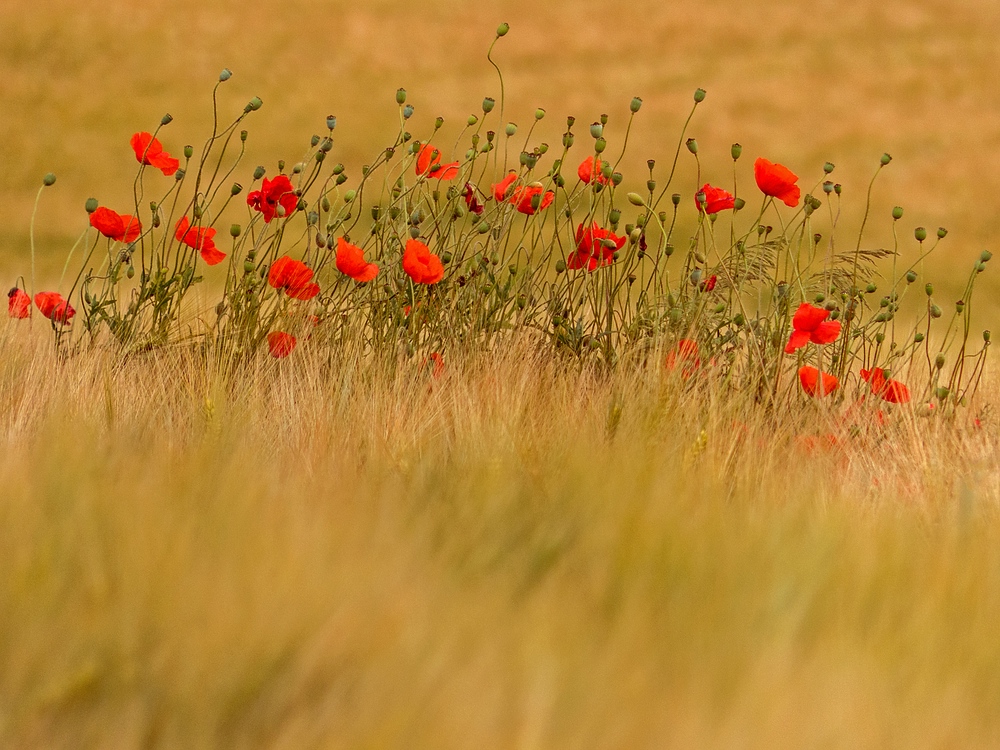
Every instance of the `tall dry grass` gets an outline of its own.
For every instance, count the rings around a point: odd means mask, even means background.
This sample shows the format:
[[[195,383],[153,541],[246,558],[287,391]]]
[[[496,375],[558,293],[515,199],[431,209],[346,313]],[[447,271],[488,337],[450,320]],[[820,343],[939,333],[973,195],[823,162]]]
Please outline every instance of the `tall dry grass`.
[[[21,327],[3,329],[0,381],[0,746],[24,748],[395,747],[991,747],[1000,727],[1000,655],[993,626],[1000,616],[999,490],[994,431],[903,416],[880,441],[862,435],[833,450],[805,450],[794,435],[828,429],[834,416],[814,408],[767,418],[717,387],[696,388],[658,367],[582,372],[522,342],[453,362],[439,379],[413,365],[295,358],[226,373],[181,350],[118,361],[100,352],[63,362]]]

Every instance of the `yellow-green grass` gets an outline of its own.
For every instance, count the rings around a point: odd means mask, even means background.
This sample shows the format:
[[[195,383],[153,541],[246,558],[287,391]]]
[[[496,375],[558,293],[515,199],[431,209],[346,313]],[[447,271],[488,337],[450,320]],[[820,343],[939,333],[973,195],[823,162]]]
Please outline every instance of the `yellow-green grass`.
[[[121,363],[100,352],[61,361],[24,324],[4,326],[0,378],[0,746],[24,748],[254,748],[991,747],[1000,728],[1000,652],[994,626],[1000,616],[1000,536],[995,429],[894,413],[884,437],[845,437],[842,448],[805,450],[794,436],[827,432],[836,413],[807,405],[772,420],[717,386],[698,389],[658,366],[589,373],[536,352],[529,342],[454,361],[437,380],[411,362],[392,367],[356,359],[328,362],[305,344],[287,361],[260,360],[229,375],[181,351],[165,351]]]

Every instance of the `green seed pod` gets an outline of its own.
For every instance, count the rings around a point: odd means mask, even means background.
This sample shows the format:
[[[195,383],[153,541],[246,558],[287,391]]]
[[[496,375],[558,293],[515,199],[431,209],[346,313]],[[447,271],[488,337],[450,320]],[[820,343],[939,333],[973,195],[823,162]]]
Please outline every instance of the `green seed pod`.
[[[936,304],[932,304],[930,309],[930,313],[931,317],[936,319],[941,317],[942,311],[940,307]]]
[[[450,263],[453,257],[452,253],[449,251],[444,251],[440,257],[442,264],[446,265]]]
[[[983,333],[983,338],[984,342],[989,343],[990,343],[991,338],[991,334],[990,330],[984,330]]]
[[[495,105],[495,100],[490,97],[485,97],[482,103],[482,109],[484,114],[488,113],[492,111]]]
[[[566,263],[563,259],[558,259],[555,264],[555,270],[557,274],[561,274],[565,272],[567,268]]]
[[[980,256],[980,262],[986,263],[994,256],[989,250],[984,250]]]
[[[173,118],[168,112],[161,119],[161,126],[165,126],[172,122]]]
[[[925,292],[928,297],[932,296],[934,292],[934,289],[933,284],[929,283],[928,282],[925,286]]]
[[[706,92],[703,88],[698,88],[694,93],[693,99],[697,103],[703,102],[706,96]]]
[[[246,260],[243,265],[244,270],[245,274],[252,274],[255,270],[255,264],[250,260]]]
[[[643,198],[639,194],[632,192],[628,192],[626,197],[630,204],[637,206],[643,206],[645,202]]]
[[[414,111],[414,107],[409,104],[403,105],[402,114],[404,120],[408,120],[413,115]]]
[[[915,238],[918,242],[922,242],[926,239],[927,235],[927,230],[923,227],[917,227],[914,231]]]
[[[942,239],[945,238],[948,232],[946,231],[948,230],[943,227],[939,227],[937,231],[937,235],[938,239]]]
[[[899,206],[895,206],[892,210],[892,218],[895,220],[899,220],[903,215],[903,208]]]
[[[923,333],[917,332],[914,336],[914,342],[916,343],[922,343],[925,337]]]
[[[481,234],[485,234],[490,231],[490,225],[487,221],[483,221],[478,225],[477,230]]]
[[[419,237],[420,231],[418,227],[414,226],[409,226],[409,234],[412,239],[416,239]]]
[[[605,139],[602,137],[596,140],[594,145],[594,149],[597,154],[603,153],[606,148],[607,143]]]
[[[326,125],[329,130],[334,130],[337,124],[337,120],[336,116],[332,115],[328,115],[326,119]]]
[[[509,138],[515,135],[517,131],[517,126],[514,122],[509,122],[505,127],[505,133]]]
[[[965,304],[964,300],[958,300],[956,303],[956,313],[961,314],[964,312]]]
[[[253,174],[253,178],[255,181],[261,179],[265,175],[266,171],[265,167],[259,166],[255,168]]]
[[[719,302],[713,309],[714,313],[719,314],[723,313],[726,309],[726,303]]]
[[[571,132],[567,132],[563,134],[562,141],[564,148],[568,149],[572,147],[574,143],[574,136]]]
[[[822,188],[825,194],[829,194],[833,192],[834,187],[834,183],[831,181],[826,181],[822,184]]]
[[[888,153],[884,153],[880,160],[880,165],[885,166],[891,162],[892,158]]]
[[[52,186],[56,181],[56,175],[50,172],[43,175],[43,186]]]
[[[535,120],[538,121],[543,119],[545,115],[545,110],[542,108],[537,108],[534,114]]]
[[[613,172],[611,176],[611,181],[614,186],[620,185],[623,180],[623,174],[620,172]]]
[[[681,196],[678,192],[671,195],[671,201],[674,206],[678,206],[680,204]]]
[[[734,199],[734,211],[738,211],[744,208],[746,204],[745,200],[738,197]]]
[[[698,146],[697,142],[695,138],[688,138],[685,143],[686,146],[690,153],[694,154],[698,154]]]
[[[842,186],[838,183],[837,182],[834,186],[834,191],[836,195],[840,196],[842,192]]]
[[[917,278],[917,273],[911,270],[906,273],[905,277],[908,284],[909,283],[914,283]]]
[[[734,161],[738,160],[741,156],[742,152],[742,146],[738,143],[734,143],[731,147],[731,156]]]
[[[733,318],[733,322],[737,327],[741,327],[744,325],[745,321],[744,315],[741,313],[737,313]]]
[[[405,104],[407,96],[407,91],[403,88],[399,88],[396,93],[395,96],[396,103],[399,105]]]
[[[977,273],[981,273],[986,270],[986,264],[980,261],[975,264],[975,269]]]
[[[885,338],[885,334],[883,332],[879,332],[875,335],[875,339],[876,343],[881,344],[884,342]]]
[[[496,37],[503,37],[508,33],[510,28],[508,23],[504,22],[498,26],[496,33]]]
[[[876,285],[874,283],[870,283],[865,287],[865,292],[868,294],[873,294],[877,289]]]
[[[835,168],[834,164],[830,162],[826,162],[823,167],[824,174],[830,174]]]
[[[940,386],[935,389],[935,395],[938,400],[942,401],[948,398],[950,392],[948,388],[943,386]]]
[[[664,253],[668,258],[673,254],[674,250],[674,246],[670,243],[666,243],[664,247]]]
[[[92,214],[98,208],[99,204],[98,200],[95,198],[88,198],[85,204],[85,209],[88,214]],[[155,207],[151,210],[156,211]]]
[[[611,209],[609,212],[609,221],[613,224],[619,223],[621,216],[620,210],[616,209]]]
[[[642,105],[642,99],[639,97],[633,97],[630,103],[630,110],[633,114],[639,111]]]
[[[230,228],[230,234],[234,239],[239,237],[241,233],[241,226],[237,223],[233,223]]]

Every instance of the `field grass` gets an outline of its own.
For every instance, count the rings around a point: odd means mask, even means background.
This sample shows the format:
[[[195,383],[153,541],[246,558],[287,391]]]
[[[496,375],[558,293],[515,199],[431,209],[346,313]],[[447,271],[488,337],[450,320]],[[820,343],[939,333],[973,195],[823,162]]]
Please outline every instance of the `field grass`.
[[[1000,481],[993,365],[977,398],[954,422],[898,406],[883,429],[862,409],[860,430],[846,428],[842,408],[811,401],[774,414],[716,382],[693,383],[662,366],[664,353],[608,371],[560,357],[524,336],[484,350],[449,353],[442,377],[413,361],[349,356],[303,342],[293,357],[231,368],[177,345],[130,357],[97,348],[66,359],[49,345],[46,320],[0,322],[0,748],[554,748],[995,747],[1000,725]],[[171,150],[202,141],[210,124],[209,90],[223,66],[235,72],[220,101],[234,113],[258,93],[266,104],[253,118],[246,166],[298,160],[330,112],[339,116],[334,155],[353,175],[394,137],[397,86],[409,90],[415,133],[430,132],[435,114],[446,118],[444,143],[499,85],[484,53],[500,20],[513,27],[497,48],[507,93],[504,117],[527,127],[537,106],[547,109],[536,138],[558,144],[568,114],[585,126],[607,111],[612,149],[618,149],[631,96],[645,98],[625,157],[626,185],[645,180],[645,159],[668,163],[696,86],[709,92],[693,123],[706,179],[731,179],[730,143],[744,144],[739,178],[748,185],[757,154],[787,163],[811,186],[829,159],[845,189],[845,225],[860,226],[864,192],[884,150],[895,156],[877,183],[865,247],[892,243],[889,209],[903,204],[902,237],[918,225],[950,231],[929,271],[943,300],[958,294],[980,249],[992,248],[999,221],[987,197],[1000,193],[1000,133],[996,126],[999,11],[989,2],[771,3],[463,2],[280,3],[108,2],[100,10],[62,0],[37,0],[31,10],[0,4],[0,269],[11,281],[28,271],[28,225],[42,173],[56,171],[59,181],[43,195],[36,232],[40,281],[55,284],[91,197],[125,210],[136,166],[127,138],[174,114],[163,136]],[[990,328],[998,286],[986,272],[971,314]],[[677,190],[695,192],[694,165],[684,152]]]

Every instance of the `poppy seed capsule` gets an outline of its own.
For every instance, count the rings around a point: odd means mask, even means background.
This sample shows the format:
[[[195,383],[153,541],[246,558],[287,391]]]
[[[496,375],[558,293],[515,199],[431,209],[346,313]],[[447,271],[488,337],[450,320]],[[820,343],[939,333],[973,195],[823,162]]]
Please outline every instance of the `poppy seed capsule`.
[[[224,82],[230,79],[232,75],[231,69],[224,68],[220,73],[218,78],[219,82]]]
[[[674,193],[671,197],[672,204],[675,206],[679,205],[681,199],[681,195],[678,193]]]
[[[253,178],[255,181],[260,179],[265,175],[266,171],[265,167],[259,166],[255,168],[253,174]]]
[[[633,114],[639,111],[642,105],[642,99],[639,97],[633,97],[630,103],[630,110]]]
[[[744,199],[738,197],[734,199],[734,211],[738,211],[745,207],[746,203]]]
[[[829,194],[833,192],[834,187],[834,183],[831,181],[825,181],[822,186],[824,193]]]
[[[888,153],[884,153],[880,160],[880,165],[885,166],[891,162],[892,158]]]
[[[917,275],[915,271],[909,270],[905,276],[907,283],[912,283],[916,281]]]
[[[184,169],[178,169],[175,174],[175,179],[178,183],[183,179],[186,173]]]
[[[944,227],[939,227],[937,231],[937,235],[938,239],[942,239],[947,235],[947,231]]]
[[[319,144],[320,140],[320,138],[318,135],[314,134],[310,139],[311,147],[315,147]]]
[[[56,175],[50,172],[44,175],[43,180],[43,186],[50,186],[54,184],[56,180]]]
[[[510,28],[508,23],[504,22],[498,26],[496,33],[497,37],[503,37],[508,33]]]
[[[942,311],[940,307],[936,304],[932,304],[930,310],[930,316],[936,319],[941,317]]]
[[[480,234],[484,234],[490,231],[490,225],[487,221],[483,221],[478,225],[477,230]]]
[[[602,137],[596,140],[594,145],[594,149],[597,154],[603,153],[606,148],[607,143],[605,139]],[[599,185],[601,183],[594,183]]]
[[[926,239],[927,235],[926,229],[923,227],[917,227],[914,231],[915,238],[918,242],[922,242]]]
[[[332,115],[328,115],[326,119],[326,125],[329,130],[334,130],[337,124],[337,120],[336,116]]]
[[[490,97],[485,97],[482,103],[482,109],[484,113],[488,113],[492,111],[495,105],[495,100]]]
[[[991,334],[990,330],[984,330],[983,333],[983,339],[985,343],[990,343],[991,335]]]
[[[405,104],[407,96],[407,91],[403,88],[398,88],[395,97],[396,103],[401,106],[401,105]]]
[[[698,146],[697,142],[695,138],[688,138],[685,144],[689,151],[693,154],[698,154]]]
[[[608,115],[602,113],[599,118],[600,123],[602,127],[607,125],[608,119]]]
[[[439,129],[443,126],[444,122],[444,118],[439,116],[435,119],[435,130]]]
[[[99,204],[98,200],[95,198],[89,198],[85,203],[85,209],[88,214],[92,214],[98,208]],[[151,206],[151,210],[156,211],[155,206]]]
[[[414,109],[412,105],[407,104],[403,108],[402,113],[403,119],[408,119],[414,114]]]
[[[892,210],[892,218],[895,220],[899,220],[903,215],[903,208],[899,206],[895,206]]]
[[[505,127],[505,133],[509,138],[515,135],[517,131],[517,126],[514,122],[509,122]]]
[[[994,256],[989,250],[984,250],[980,256],[980,261],[984,263],[988,262]]]
[[[172,122],[173,118],[171,114],[167,113],[161,118],[161,126],[165,126]]]
[[[243,187],[239,182],[233,184],[231,187],[231,196],[235,196],[242,192]]]
[[[603,125],[599,122],[595,122],[590,125],[590,133],[592,137],[596,139],[601,137],[603,134]]]
[[[706,92],[703,88],[698,88],[694,93],[693,99],[697,103],[703,102],[706,96]]]

